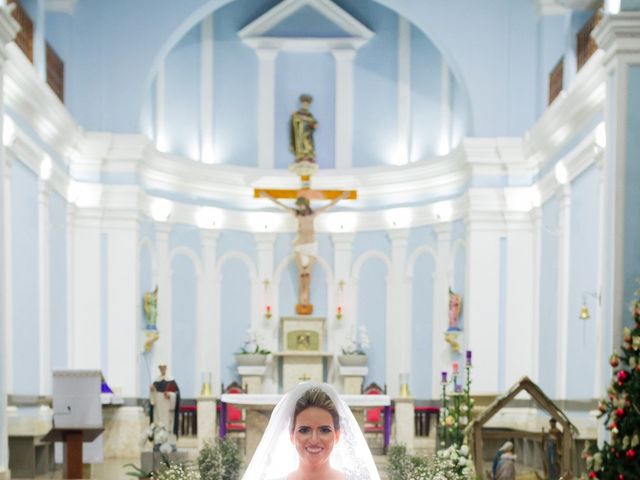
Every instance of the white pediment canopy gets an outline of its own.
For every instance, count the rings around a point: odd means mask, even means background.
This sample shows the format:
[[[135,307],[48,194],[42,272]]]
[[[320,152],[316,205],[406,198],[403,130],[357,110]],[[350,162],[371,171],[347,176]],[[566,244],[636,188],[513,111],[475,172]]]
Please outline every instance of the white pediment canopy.
[[[243,28],[239,33],[240,38],[251,47],[257,49],[265,49],[295,51],[322,51],[342,49],[352,49],[356,50],[366,43],[374,34],[364,25],[344,10],[330,0],[284,0]],[[303,34],[296,32],[295,24],[299,18],[320,27],[316,30],[307,28]],[[309,22],[315,15],[317,20]]]

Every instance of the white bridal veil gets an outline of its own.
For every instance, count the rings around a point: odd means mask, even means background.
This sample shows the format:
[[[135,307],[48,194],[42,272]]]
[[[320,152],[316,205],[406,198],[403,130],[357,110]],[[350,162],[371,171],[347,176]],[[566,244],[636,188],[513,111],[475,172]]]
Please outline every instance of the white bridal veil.
[[[260,480],[283,479],[298,467],[298,455],[290,438],[291,424],[296,402],[309,388],[319,388],[326,392],[334,403],[340,417],[340,437],[331,454],[330,461],[333,468],[343,471],[347,480],[379,480],[380,478],[372,456],[360,427],[348,406],[328,384],[306,382],[298,385],[281,399],[273,410],[268,426],[244,475],[241,480]]]

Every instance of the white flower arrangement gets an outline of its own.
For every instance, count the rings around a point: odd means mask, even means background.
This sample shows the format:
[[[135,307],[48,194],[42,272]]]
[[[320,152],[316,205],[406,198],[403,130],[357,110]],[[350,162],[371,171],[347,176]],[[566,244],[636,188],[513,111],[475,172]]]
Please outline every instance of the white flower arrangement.
[[[367,350],[370,348],[370,339],[365,325],[361,325],[358,329],[357,336],[355,330],[349,341],[342,346],[342,351],[343,355],[365,355]]]
[[[472,462],[469,456],[469,448],[464,445],[459,447],[453,445],[446,449],[439,451],[431,458],[408,455],[404,446],[395,446],[391,448],[389,456],[389,480],[472,480],[476,478]]]
[[[197,467],[191,465],[187,465],[172,463],[168,467],[163,469],[158,472],[154,472],[150,475],[153,480],[201,480],[201,476]]]
[[[140,440],[140,447],[144,447],[147,442],[152,442],[154,450],[166,454],[173,452],[173,447],[169,442],[170,436],[165,426],[159,423],[151,423],[149,427],[144,432]]]
[[[251,328],[247,330],[247,339],[244,344],[238,353],[243,354],[258,354],[267,355],[271,353],[270,351],[262,347],[261,344],[265,342],[259,332]]]

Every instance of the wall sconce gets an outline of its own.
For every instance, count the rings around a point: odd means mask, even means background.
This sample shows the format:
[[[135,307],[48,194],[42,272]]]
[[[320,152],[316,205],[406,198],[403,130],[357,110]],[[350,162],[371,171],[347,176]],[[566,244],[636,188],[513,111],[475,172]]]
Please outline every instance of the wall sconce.
[[[341,306],[337,306],[336,314],[336,318],[337,320],[341,320],[343,316],[342,309],[342,307]]]
[[[587,295],[597,299],[598,303],[600,303],[600,295],[595,292],[583,292],[582,298],[583,300],[582,306],[579,315],[579,319],[583,320],[587,320],[591,317],[589,309],[587,305],[586,299]]]
[[[270,319],[272,316],[272,312],[271,307],[270,305],[266,305],[265,310],[265,317],[266,319]]]
[[[264,315],[267,320],[271,318],[272,316],[272,311],[271,307],[269,303],[270,293],[270,283],[269,279],[266,279],[262,282],[264,286],[264,297],[265,310]]]
[[[343,317],[343,309],[342,305],[343,303],[344,287],[346,283],[343,279],[338,282],[337,296],[336,319],[340,321]]]

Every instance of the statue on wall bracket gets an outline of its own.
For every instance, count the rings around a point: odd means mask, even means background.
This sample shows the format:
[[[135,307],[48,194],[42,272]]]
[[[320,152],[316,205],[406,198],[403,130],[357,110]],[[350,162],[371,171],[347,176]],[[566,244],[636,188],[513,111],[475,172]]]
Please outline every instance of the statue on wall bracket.
[[[314,221],[318,215],[328,210],[341,200],[346,199],[357,199],[357,191],[327,190],[311,190],[311,176],[318,171],[313,134],[319,124],[309,110],[312,97],[306,93],[300,97],[301,107],[291,115],[290,124],[290,149],[294,156],[294,162],[290,165],[289,170],[300,177],[301,187],[296,190],[254,189],[254,198],[268,198],[279,207],[293,215],[297,223],[297,235],[293,242],[293,253],[298,273],[298,302],[295,310],[298,315],[309,315],[313,313],[313,306],[310,300],[312,270],[318,254],[318,245],[315,238]],[[319,208],[313,209],[311,205],[311,200],[329,200],[329,203]],[[282,200],[294,200],[293,206],[285,204]]]
[[[462,331],[458,323],[459,318],[462,310],[462,298],[461,294],[456,293],[449,287],[449,313],[448,311],[449,323],[448,328],[444,335],[445,340],[450,346],[453,352],[460,353],[461,350],[461,346],[458,340],[459,335]]]
[[[158,287],[157,285],[153,291],[145,292],[143,298],[143,307],[145,318],[145,336],[143,348],[143,353],[149,353],[152,349],[154,344],[159,338],[159,333],[157,329],[157,317]]]

